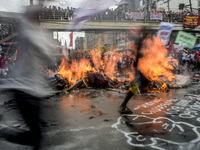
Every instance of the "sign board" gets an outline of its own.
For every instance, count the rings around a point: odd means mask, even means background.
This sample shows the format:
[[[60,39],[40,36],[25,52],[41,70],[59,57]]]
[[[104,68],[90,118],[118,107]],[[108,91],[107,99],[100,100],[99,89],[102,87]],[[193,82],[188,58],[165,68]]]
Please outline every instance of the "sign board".
[[[153,20],[162,20],[163,18],[163,14],[162,13],[152,12],[150,14],[150,19]]]
[[[128,19],[139,20],[143,20],[144,18],[144,12],[126,12],[125,14],[125,18]],[[162,20],[163,18],[163,14],[161,13],[154,12],[150,12],[150,19],[153,20]]]
[[[142,12],[129,12],[131,13],[127,12],[125,14],[125,18],[128,19],[134,19],[132,20],[140,19],[144,19],[144,13]]]
[[[160,27],[158,31],[158,32],[157,36],[162,39],[165,45],[167,45],[172,31],[174,24],[166,22],[161,22]]]
[[[194,29],[199,26],[200,26],[200,16],[190,16],[184,15],[184,19],[183,17],[184,21],[184,29]]]
[[[197,37],[187,33],[188,32],[180,31],[179,32],[176,38],[175,43],[178,43],[188,48],[192,49],[195,45],[197,38]]]

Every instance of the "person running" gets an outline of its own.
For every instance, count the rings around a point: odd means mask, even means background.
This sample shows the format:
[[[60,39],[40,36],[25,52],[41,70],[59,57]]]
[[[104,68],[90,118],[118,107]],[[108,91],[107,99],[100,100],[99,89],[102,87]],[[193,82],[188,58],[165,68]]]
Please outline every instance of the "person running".
[[[46,66],[54,60],[50,52],[53,48],[50,43],[51,43],[41,31],[39,25],[37,17],[41,9],[41,5],[35,5],[33,6],[28,6],[25,15],[21,19],[18,30],[19,34],[18,36],[21,47],[21,51],[19,57],[16,62],[12,77],[7,79],[3,81],[0,87],[1,90],[8,90],[12,91],[17,107],[21,115],[25,122],[28,126],[29,130],[21,131],[17,131],[16,129],[12,129],[6,136],[5,134],[5,139],[11,142],[20,144],[25,145],[32,145],[34,150],[39,150],[42,136],[41,123],[41,102],[46,98],[54,94],[55,93],[49,85],[49,83],[45,75],[42,71],[41,66]]]
[[[118,111],[121,113],[128,114],[132,113],[132,112],[127,106],[127,104],[132,97],[133,96],[137,94],[143,93],[147,91],[148,90],[149,80],[139,71],[138,67],[138,63],[139,59],[143,57],[141,53],[141,50],[143,42],[147,37],[148,34],[146,29],[141,29],[141,31],[139,36],[140,37],[136,39],[135,43],[137,50],[136,59],[134,63],[135,71],[135,78],[132,82],[130,88],[129,86],[129,91],[126,95],[123,101],[120,106]]]

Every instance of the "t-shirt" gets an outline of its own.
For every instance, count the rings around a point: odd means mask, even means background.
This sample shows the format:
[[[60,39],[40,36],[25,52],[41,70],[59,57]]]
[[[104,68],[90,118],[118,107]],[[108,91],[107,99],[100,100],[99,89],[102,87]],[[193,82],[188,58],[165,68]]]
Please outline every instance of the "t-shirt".
[[[185,60],[189,61],[190,59],[190,54],[186,54]]]
[[[191,54],[191,60],[195,60],[195,54]]]
[[[182,55],[182,60],[185,60],[186,59],[186,55],[185,51]]]

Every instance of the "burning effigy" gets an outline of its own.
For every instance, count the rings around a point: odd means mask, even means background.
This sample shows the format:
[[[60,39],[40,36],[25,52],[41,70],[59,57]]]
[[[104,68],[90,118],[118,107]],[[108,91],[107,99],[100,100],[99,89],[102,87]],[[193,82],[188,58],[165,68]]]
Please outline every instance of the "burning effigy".
[[[118,68],[116,67],[119,61],[123,54],[116,52],[115,48],[108,52],[103,54],[100,48],[94,49],[90,51],[91,59],[84,58],[77,60],[70,60],[70,62],[68,57],[64,57],[59,67],[59,72],[57,72],[57,78],[59,75],[59,80],[57,80],[60,84],[59,88],[69,92],[76,89],[81,88],[110,88],[121,89],[126,91],[129,86],[131,82],[135,77],[135,73],[134,64],[136,52],[135,47],[135,42],[130,40],[129,41],[128,49],[132,52],[127,54],[133,60],[128,68],[123,70],[122,72],[119,72]],[[146,38],[142,44],[141,52],[143,56],[138,62],[138,68],[143,75],[149,80],[151,84],[148,92],[164,92],[168,90],[168,89],[173,86],[169,86],[176,80],[176,76],[174,72],[174,66],[171,62],[179,63],[177,60],[172,60],[168,55],[167,49],[166,49],[161,38],[156,37],[150,38]],[[135,36],[139,36],[137,35],[138,29],[136,32],[132,32]]]
[[[148,80],[151,81],[157,85],[158,85],[159,88],[155,89],[150,89],[153,90],[160,91],[164,91],[168,88],[168,84],[176,79],[175,75],[173,72],[174,68],[172,64],[169,62],[171,62],[171,58],[167,55],[167,51],[164,44],[163,43],[162,39],[158,38],[159,37],[155,37],[152,39],[146,39],[146,46],[142,49],[141,53],[143,54],[143,58],[140,59],[138,65],[139,70],[143,73]],[[173,61],[176,62],[176,60]]]
[[[99,49],[95,49],[90,51],[90,53],[93,65],[91,65],[91,61],[87,58],[83,58],[78,61],[77,60],[73,60],[69,61],[69,58],[66,57],[62,59],[62,61],[59,67],[59,71],[58,74],[65,80],[67,80],[66,85],[66,90],[70,92],[73,88],[74,89],[82,87],[93,88],[114,88],[118,87],[120,82],[131,81],[134,77],[134,68],[130,67],[128,71],[124,72],[126,75],[123,80],[123,77],[117,78],[118,75],[117,64],[119,61],[119,59],[122,55],[118,53],[109,53],[102,55],[102,51]]]

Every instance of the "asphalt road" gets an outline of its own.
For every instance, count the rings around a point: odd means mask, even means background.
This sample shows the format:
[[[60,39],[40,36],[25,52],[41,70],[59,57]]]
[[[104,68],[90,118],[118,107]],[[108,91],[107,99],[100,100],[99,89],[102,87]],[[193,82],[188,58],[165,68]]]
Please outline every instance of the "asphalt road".
[[[43,121],[42,126],[44,127],[43,132],[42,150],[152,150],[157,149],[164,150],[200,150],[200,95],[198,95],[200,88],[200,83],[196,83],[186,88],[170,90],[170,93],[160,94],[151,94],[139,95],[132,98],[128,105],[128,106],[133,112],[133,114],[127,115],[123,115],[118,112],[118,108],[120,104],[125,96],[124,94],[104,89],[83,89],[69,93],[62,93],[43,101],[42,106],[43,113],[42,117]],[[0,123],[8,125],[9,127],[22,128],[27,128],[23,120],[19,115],[13,101],[10,101],[11,97],[10,94],[1,94],[0,109]],[[15,144],[2,139],[0,141],[0,150],[31,150],[32,147]]]

